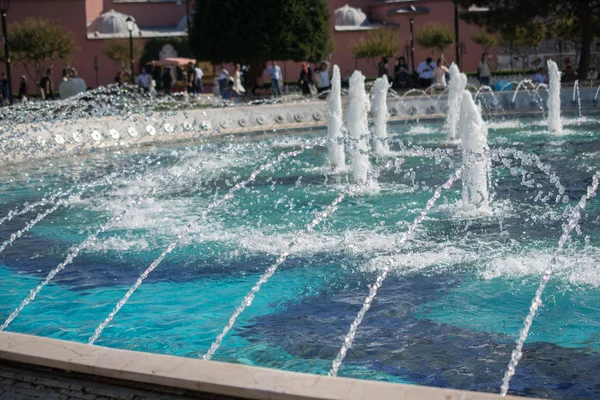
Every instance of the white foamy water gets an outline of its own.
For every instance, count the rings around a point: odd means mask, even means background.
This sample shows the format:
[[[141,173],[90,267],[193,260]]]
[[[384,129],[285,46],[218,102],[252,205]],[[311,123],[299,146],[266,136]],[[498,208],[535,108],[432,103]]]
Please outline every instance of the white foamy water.
[[[438,134],[442,132],[439,128],[435,128],[430,126],[420,125],[414,125],[412,126],[411,126],[407,133],[407,134],[411,135],[430,134]]]
[[[546,251],[527,251],[522,254],[507,255],[501,258],[493,260],[487,264],[485,268],[480,273],[481,278],[488,280],[500,278],[508,278],[513,279],[530,277],[537,280],[547,269],[554,254],[552,250]],[[600,257],[600,249],[590,247],[584,250],[573,250],[565,252],[560,258],[560,262],[555,265],[553,276],[555,280],[577,286],[585,286],[600,287],[600,268],[597,261]]]

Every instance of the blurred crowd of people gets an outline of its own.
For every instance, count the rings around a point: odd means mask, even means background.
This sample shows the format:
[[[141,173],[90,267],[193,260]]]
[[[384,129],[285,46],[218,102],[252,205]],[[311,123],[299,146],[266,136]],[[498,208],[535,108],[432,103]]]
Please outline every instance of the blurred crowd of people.
[[[234,64],[231,73],[224,64],[218,66],[213,81],[212,94],[227,100],[268,96],[278,98],[284,94],[284,84],[282,71],[277,62],[272,60],[260,74],[252,74],[249,65]],[[415,71],[411,70],[404,56],[394,59],[394,66],[390,68],[390,59],[384,56],[378,64],[378,77],[387,76],[391,86],[396,89],[420,88],[446,89],[449,78],[449,68],[443,54],[435,63],[431,56],[419,63]],[[205,74],[200,63],[189,63],[184,66],[146,66],[135,78],[134,83],[150,94],[170,95],[176,90],[190,94],[197,93],[203,95]],[[296,88],[305,96],[314,96],[329,90],[331,86],[331,64],[325,61],[311,65],[307,62],[302,62]],[[76,68],[69,67],[63,70],[58,92],[61,99],[70,97],[87,90],[86,82],[79,77]],[[476,75],[480,85],[490,86],[495,65],[489,53],[483,53],[477,69]],[[57,92],[53,77],[53,70],[49,67],[37,85],[41,99],[54,100]],[[572,83],[577,80],[577,75],[571,61],[567,59],[562,63],[567,67],[561,78],[562,83]],[[534,84],[541,85],[548,83],[548,73],[542,62],[533,79]],[[5,72],[1,74],[0,81],[0,103],[5,104],[8,100],[8,83]],[[30,87],[26,76],[22,76],[20,80],[18,96],[21,101],[27,101]],[[115,78],[115,83],[122,84],[130,80],[126,74],[119,72]],[[600,41],[597,45],[598,56],[596,60],[600,71]]]

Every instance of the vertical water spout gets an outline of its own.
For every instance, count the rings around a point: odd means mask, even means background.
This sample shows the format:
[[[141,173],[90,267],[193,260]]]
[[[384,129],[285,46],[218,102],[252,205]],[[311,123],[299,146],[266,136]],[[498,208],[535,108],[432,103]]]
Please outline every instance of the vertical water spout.
[[[465,167],[463,174],[463,181],[462,198],[464,206],[471,205],[480,208],[487,208],[489,204],[488,177],[490,169],[489,152],[487,141],[488,131],[487,126],[481,115],[481,111],[476,105],[472,97],[471,93],[465,90],[462,95],[459,124],[458,128],[462,145],[462,150],[463,164]]]
[[[347,113],[347,126],[351,140],[351,149],[352,157],[351,166],[355,182],[365,184],[367,180],[370,168],[369,155],[369,145],[368,112],[370,107],[369,100],[365,91],[365,78],[360,71],[355,71],[350,78],[349,97],[350,98]]]
[[[327,145],[328,155],[328,159],[330,164],[334,170],[338,170],[345,166],[345,157],[343,139],[343,119],[341,93],[341,80],[339,67],[334,64],[333,71],[329,108],[328,127],[328,141]]]
[[[581,100],[580,89],[579,84],[579,80],[574,81],[573,92],[573,101],[574,105],[577,101],[578,109],[578,114],[580,118],[582,117]]]
[[[457,65],[453,63],[449,68],[450,80],[448,86],[448,111],[446,124],[448,131],[448,140],[455,140],[457,137],[457,132],[459,115],[461,104],[462,94],[466,87],[467,83],[467,78],[465,74],[461,73]]]
[[[562,123],[560,117],[560,108],[561,74],[556,63],[552,60],[548,60],[549,82],[549,96],[547,104],[549,109],[548,114],[548,123],[549,133],[562,134]]]
[[[390,86],[386,75],[384,75],[376,80],[374,86],[374,97],[372,107],[375,116],[374,135],[374,152],[378,155],[385,155],[389,153],[389,148],[387,126],[388,117],[387,96]]]

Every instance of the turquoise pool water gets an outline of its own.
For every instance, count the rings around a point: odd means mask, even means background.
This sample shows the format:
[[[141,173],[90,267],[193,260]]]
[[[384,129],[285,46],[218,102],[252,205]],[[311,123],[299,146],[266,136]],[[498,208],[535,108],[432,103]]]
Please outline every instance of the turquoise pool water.
[[[516,338],[542,274],[551,259],[561,234],[565,208],[576,204],[597,169],[600,152],[599,118],[566,119],[564,136],[548,136],[544,121],[536,119],[490,121],[490,149],[511,148],[539,156],[557,175],[566,191],[559,197],[554,182],[532,165],[522,166],[512,158],[493,160],[493,214],[475,216],[459,207],[461,182],[446,191],[413,238],[401,247],[395,243],[432,196],[435,188],[444,183],[460,164],[460,152],[446,144],[442,123],[391,125],[393,156],[371,160],[378,172],[378,186],[344,199],[335,212],[290,250],[291,255],[262,289],[225,338],[214,359],[326,375],[347,331],[383,264],[397,252],[391,272],[357,333],[356,340],[340,370],[339,376],[498,392]],[[67,158],[11,167],[0,173],[0,218],[59,190],[67,190],[83,182],[100,182],[47,216],[0,254],[0,320],[4,320],[45,276],[64,260],[69,251],[135,200],[139,202],[52,280],[6,329],[12,331],[87,343],[88,339],[140,275],[182,231],[212,203],[261,166],[288,152],[306,149],[259,174],[255,181],[212,210],[148,277],[100,336],[97,345],[190,357],[202,357],[261,274],[280,256],[299,233],[352,182],[349,174],[328,175],[326,151],[320,144],[324,130],[282,135],[216,139],[194,145]],[[544,296],[544,305],[535,320],[511,388],[514,394],[559,398],[598,398],[600,394],[600,304],[598,300],[600,227],[597,201],[591,200]],[[53,205],[52,201],[0,225],[2,242]],[[111,173],[119,176],[102,182]]]

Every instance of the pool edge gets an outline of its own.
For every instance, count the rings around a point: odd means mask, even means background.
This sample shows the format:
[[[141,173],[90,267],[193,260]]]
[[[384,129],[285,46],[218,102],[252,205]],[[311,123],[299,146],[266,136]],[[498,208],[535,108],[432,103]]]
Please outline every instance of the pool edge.
[[[290,400],[316,399],[326,400],[350,400],[371,398],[375,395],[378,400],[426,399],[433,400],[488,400],[502,398],[495,394],[468,391],[344,378],[338,378],[227,363],[115,349],[29,335],[0,331],[0,361],[11,362],[37,367],[45,367],[99,377],[194,391],[209,394],[252,399]],[[505,399],[519,399],[509,396]]]

